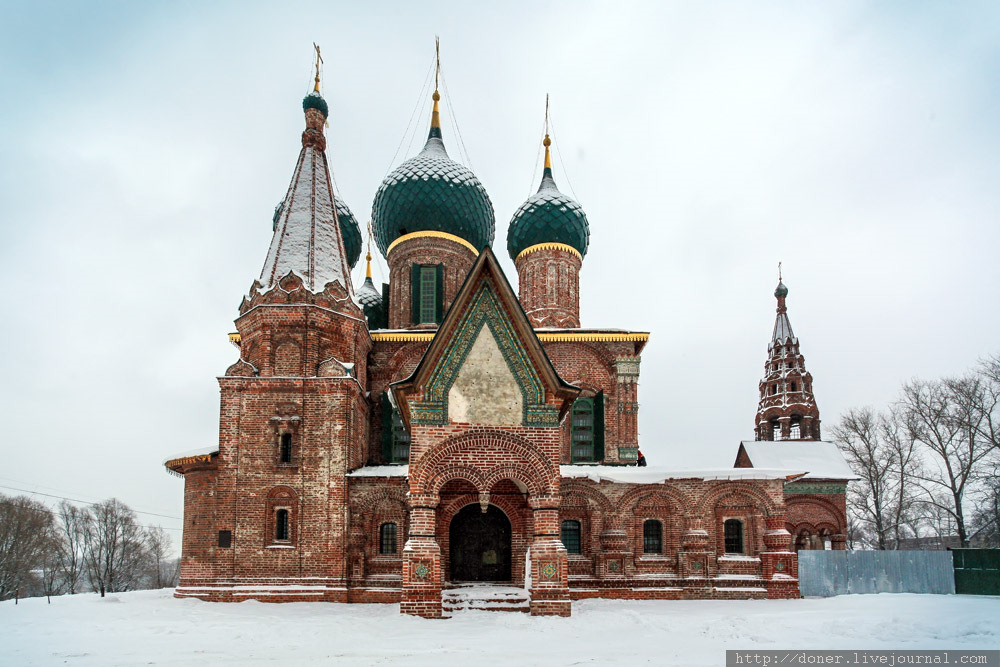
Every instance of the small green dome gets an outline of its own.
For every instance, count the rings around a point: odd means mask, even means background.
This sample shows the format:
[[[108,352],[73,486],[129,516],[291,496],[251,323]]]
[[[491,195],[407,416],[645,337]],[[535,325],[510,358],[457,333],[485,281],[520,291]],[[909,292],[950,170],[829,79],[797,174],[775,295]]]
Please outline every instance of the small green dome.
[[[338,196],[334,195],[334,201],[342,237],[344,242],[346,256],[349,266],[353,269],[359,260],[362,247],[362,237],[358,222],[346,204]]]
[[[314,91],[306,95],[302,102],[303,112],[311,108],[319,110],[325,118],[328,117],[328,105],[321,95],[318,92]]]
[[[471,170],[449,158],[442,141],[439,128],[434,127],[421,153],[403,163],[385,178],[379,189],[373,202],[372,215],[375,240],[384,256],[390,244],[399,237],[418,231],[438,231],[452,234],[468,241],[477,249],[492,245],[495,227],[494,213],[491,201],[481,183]]]
[[[787,296],[788,292],[788,288],[780,281],[774,293],[774,297],[778,298]]]
[[[513,216],[508,231],[508,253],[513,260],[526,248],[543,243],[560,243],[571,246],[585,256],[589,245],[589,225],[586,215],[578,203],[558,190],[552,176],[550,169],[546,169],[538,191],[524,202]]]

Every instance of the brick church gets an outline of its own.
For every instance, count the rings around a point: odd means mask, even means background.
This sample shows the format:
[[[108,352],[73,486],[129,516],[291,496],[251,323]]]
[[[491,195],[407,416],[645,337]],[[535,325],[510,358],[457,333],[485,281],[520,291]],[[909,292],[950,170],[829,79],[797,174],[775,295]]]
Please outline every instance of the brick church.
[[[589,222],[580,205],[557,188],[545,136],[545,162],[539,190],[514,212],[507,230],[507,251],[518,271],[515,291],[494,255],[495,218],[491,200],[474,173],[448,156],[440,122],[436,89],[428,138],[422,150],[386,177],[374,197],[371,235],[389,265],[389,283],[375,287],[370,268],[362,286],[352,286],[351,269],[359,261],[364,239],[355,218],[333,190],[324,132],[329,107],[317,88],[303,99],[305,128],[290,185],[273,216],[274,233],[261,273],[241,303],[232,339],[240,356],[222,375],[219,443],[168,459],[166,468],[184,478],[184,525],[179,596],[214,600],[399,602],[403,613],[437,618],[465,605],[530,611],[534,615],[570,615],[572,600],[595,597],[642,599],[797,598],[797,549],[844,547],[847,468],[833,443],[822,442],[812,383],[786,313],[784,284],[777,287],[778,313],[760,392],[755,439],[741,444],[734,467],[696,471],[636,466],[639,359],[649,333],[581,326],[579,277],[589,246]]]

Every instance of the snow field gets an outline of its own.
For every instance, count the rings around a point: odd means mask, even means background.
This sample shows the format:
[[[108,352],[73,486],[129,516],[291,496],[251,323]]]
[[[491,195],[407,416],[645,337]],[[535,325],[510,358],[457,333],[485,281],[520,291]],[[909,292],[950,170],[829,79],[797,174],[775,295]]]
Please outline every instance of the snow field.
[[[397,605],[306,603],[268,604],[251,601],[229,604],[174,599],[170,590],[111,594],[104,600],[93,594],[53,598],[51,606],[42,598],[0,603],[0,665],[405,665],[409,666],[490,665],[526,667],[532,665],[723,665],[725,649],[996,649],[1000,644],[1000,597],[889,594],[796,600],[716,601],[630,601],[588,600],[574,603],[571,619],[535,617],[520,613],[464,611],[447,620],[431,620],[399,615]]]

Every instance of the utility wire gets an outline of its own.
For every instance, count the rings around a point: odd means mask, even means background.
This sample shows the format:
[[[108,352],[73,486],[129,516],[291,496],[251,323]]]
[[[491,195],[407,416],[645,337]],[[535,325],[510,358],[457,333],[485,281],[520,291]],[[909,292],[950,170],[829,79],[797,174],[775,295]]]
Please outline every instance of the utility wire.
[[[51,516],[55,512],[50,508],[44,510],[32,507],[27,507],[23,505],[19,505],[10,500],[0,500],[0,505],[6,505],[41,513],[46,513]],[[149,529],[160,528],[165,530],[169,530],[182,532],[183,528],[177,528],[167,527],[160,525],[153,525],[137,524],[141,527]],[[132,512],[136,511],[129,508]]]
[[[5,485],[0,485],[1,488],[37,495],[80,503],[91,506],[97,506],[101,502],[93,502],[57,495],[13,487]],[[143,514],[165,518],[169,518],[178,520],[182,520],[181,517],[142,511],[133,509],[133,511],[139,514]]]

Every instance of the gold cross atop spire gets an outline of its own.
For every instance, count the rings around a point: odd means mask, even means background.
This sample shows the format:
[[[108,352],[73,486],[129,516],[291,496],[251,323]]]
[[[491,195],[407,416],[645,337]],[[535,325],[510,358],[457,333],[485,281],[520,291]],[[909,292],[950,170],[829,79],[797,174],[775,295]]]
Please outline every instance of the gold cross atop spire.
[[[552,166],[551,162],[550,151],[551,140],[549,134],[549,94],[546,94],[545,115],[545,136],[543,141],[543,145],[545,148],[545,152],[544,169],[551,171]]]
[[[778,273],[779,283],[783,282],[782,281],[782,264],[779,260],[778,265]]]
[[[324,62],[321,55],[320,47],[314,42],[314,47],[316,56],[315,67],[315,75],[314,92],[320,93],[320,66]]]
[[[440,96],[439,91],[440,65],[440,41],[439,36],[435,36],[436,61],[435,70],[435,88],[432,96],[433,104],[431,125],[432,131],[435,127],[440,131],[440,123],[439,104]]]

